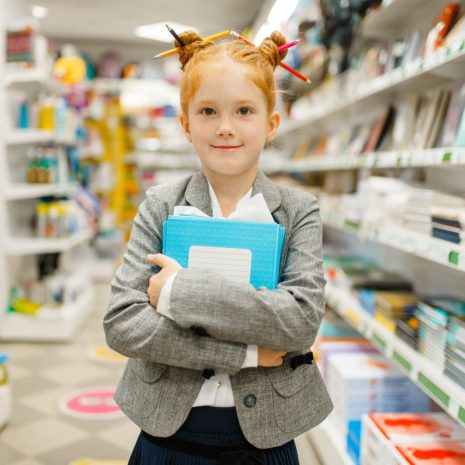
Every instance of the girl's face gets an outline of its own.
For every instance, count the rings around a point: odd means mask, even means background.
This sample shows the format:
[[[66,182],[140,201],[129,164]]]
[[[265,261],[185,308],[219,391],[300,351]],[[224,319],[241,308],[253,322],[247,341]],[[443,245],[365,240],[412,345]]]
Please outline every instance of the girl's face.
[[[278,112],[267,113],[265,97],[262,92],[247,76],[245,67],[232,61],[223,60],[210,67],[203,78],[198,89],[189,102],[187,118],[182,114],[181,121],[187,137],[192,144],[201,161],[205,174],[247,177],[257,171],[260,153],[266,142],[271,140],[279,125],[280,118]]]

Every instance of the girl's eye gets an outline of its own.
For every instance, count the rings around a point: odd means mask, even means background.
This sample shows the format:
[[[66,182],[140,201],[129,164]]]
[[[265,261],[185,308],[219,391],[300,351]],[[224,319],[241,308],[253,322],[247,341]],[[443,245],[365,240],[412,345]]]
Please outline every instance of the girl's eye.
[[[250,108],[246,107],[241,107],[239,110],[239,114],[242,116],[247,116],[251,114],[252,112],[252,110]]]
[[[208,107],[201,110],[201,114],[205,115],[206,116],[211,116],[215,114],[215,113],[214,109]]]

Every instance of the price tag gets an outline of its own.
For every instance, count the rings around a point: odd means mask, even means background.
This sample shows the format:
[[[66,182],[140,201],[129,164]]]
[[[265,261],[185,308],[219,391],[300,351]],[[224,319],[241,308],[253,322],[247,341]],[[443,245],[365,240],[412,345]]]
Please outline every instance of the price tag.
[[[357,312],[352,309],[349,308],[344,311],[344,317],[349,321],[351,325],[358,329],[359,326],[361,321],[360,316]]]
[[[465,252],[460,251],[458,258],[458,262],[457,265],[459,269],[465,270]]]

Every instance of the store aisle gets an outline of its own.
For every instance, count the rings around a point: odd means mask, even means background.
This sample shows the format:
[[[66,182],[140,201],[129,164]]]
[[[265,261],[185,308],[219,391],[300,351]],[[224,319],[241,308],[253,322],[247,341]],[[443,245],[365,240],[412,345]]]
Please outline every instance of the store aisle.
[[[126,417],[120,416],[109,419],[84,419],[71,416],[63,412],[59,402],[77,391],[88,391],[95,387],[102,388],[114,388],[124,366],[123,360],[118,362],[95,358],[91,354],[99,352],[104,340],[102,325],[102,317],[106,309],[109,295],[109,284],[101,284],[96,287],[94,304],[95,312],[77,338],[71,344],[53,344],[7,343],[0,344],[0,352],[6,352],[10,355],[9,369],[13,394],[13,411],[11,421],[0,434],[0,465],[67,465],[76,460],[76,465],[92,464],[84,459],[102,460],[107,465],[125,464],[139,431]],[[305,436],[301,436],[297,440],[301,465],[319,465]],[[88,397],[81,405],[91,407],[100,402],[94,397]],[[111,409],[112,401],[102,403]]]

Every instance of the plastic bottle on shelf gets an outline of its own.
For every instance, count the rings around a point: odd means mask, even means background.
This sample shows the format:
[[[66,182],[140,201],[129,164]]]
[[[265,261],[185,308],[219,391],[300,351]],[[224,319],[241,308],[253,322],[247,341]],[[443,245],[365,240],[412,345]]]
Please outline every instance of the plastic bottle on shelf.
[[[7,364],[8,358],[7,354],[0,353],[0,430],[8,423],[11,413],[11,393],[8,376],[7,368]]]
[[[43,238],[47,237],[48,231],[48,204],[44,202],[40,202],[36,207],[37,225],[37,233],[39,238]]]
[[[44,97],[40,99],[39,108],[39,129],[46,131],[53,131],[55,127],[55,111],[53,97]]]

